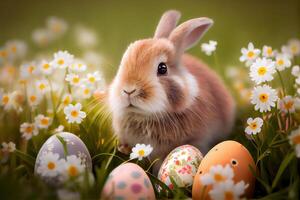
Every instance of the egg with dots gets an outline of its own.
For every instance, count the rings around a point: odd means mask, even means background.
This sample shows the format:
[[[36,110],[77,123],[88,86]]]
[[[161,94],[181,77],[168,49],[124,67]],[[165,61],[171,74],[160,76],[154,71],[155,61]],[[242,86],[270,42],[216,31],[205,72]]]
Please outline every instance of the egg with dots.
[[[150,180],[145,172],[141,167],[136,164],[132,163],[127,163],[121,165],[116,168],[110,173],[106,182],[103,188],[101,199],[111,199],[134,200],[138,200],[142,199],[149,200],[155,200],[155,195],[154,190]]]
[[[90,173],[92,172],[92,162],[91,157],[87,148],[81,139],[77,136],[71,133],[67,132],[60,132],[49,137],[40,149],[38,154],[36,160],[34,171],[36,175],[40,177],[46,182],[54,186],[59,186],[64,181],[70,178],[82,178],[86,171]]]
[[[203,157],[201,152],[195,147],[190,145],[184,145],[176,148],[172,151],[168,155],[161,166],[157,177],[171,189],[175,188],[174,187],[173,182],[179,187],[187,187],[193,185],[193,180],[201,161]]]
[[[243,197],[251,198],[253,194],[255,182],[255,178],[251,171],[251,168],[256,171],[256,167],[253,159],[251,155],[247,149],[241,144],[235,141],[225,141],[218,144],[211,149],[205,156],[201,162],[194,180],[192,192],[192,198],[196,200],[196,199],[200,199],[211,200],[209,193],[213,186],[209,185],[205,186],[201,181],[201,177],[211,172],[210,171],[212,166],[218,166],[226,168],[229,166],[233,171],[233,175],[232,179],[234,183],[239,183],[237,182],[243,181],[246,185]],[[215,181],[221,180],[219,176],[213,176],[219,179]]]

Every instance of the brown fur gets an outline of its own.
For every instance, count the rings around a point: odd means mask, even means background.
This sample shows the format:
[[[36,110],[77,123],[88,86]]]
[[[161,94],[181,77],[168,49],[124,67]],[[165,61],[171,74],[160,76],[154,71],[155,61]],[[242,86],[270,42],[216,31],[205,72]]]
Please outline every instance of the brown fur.
[[[182,52],[197,42],[197,41],[210,25],[211,20],[204,18],[193,19],[182,24],[171,33],[168,39],[164,38],[159,38],[140,40],[130,45],[124,55],[117,75],[109,90],[109,102],[113,115],[113,127],[119,139],[121,144],[132,146],[138,143],[151,144],[154,148],[151,158],[161,157],[162,158],[174,148],[180,145],[187,144],[191,144],[200,148],[204,152],[208,150],[208,145],[216,138],[224,137],[230,132],[234,119],[234,102],[230,94],[217,74],[196,58],[186,54],[182,54]],[[168,75],[157,76],[157,66],[162,58],[168,67]],[[166,30],[160,30],[163,25],[155,31],[157,35],[161,34],[166,37]],[[122,93],[124,90],[133,91],[137,91],[129,96]],[[168,16],[164,18],[171,20]]]

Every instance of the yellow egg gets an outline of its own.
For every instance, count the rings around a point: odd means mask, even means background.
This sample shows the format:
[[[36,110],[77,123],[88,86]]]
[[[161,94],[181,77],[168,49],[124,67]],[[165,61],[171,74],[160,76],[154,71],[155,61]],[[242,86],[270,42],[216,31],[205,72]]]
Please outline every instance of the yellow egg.
[[[225,141],[218,144],[209,151],[206,155],[201,162],[194,180],[192,194],[193,199],[201,199],[210,200],[208,193],[212,186],[208,186],[205,190],[201,182],[200,177],[205,174],[208,173],[211,167],[217,165],[221,165],[224,167],[228,164],[233,168],[234,174],[233,181],[236,183],[243,180],[247,184],[249,184],[245,191],[245,197],[250,198],[253,193],[255,181],[255,178],[249,168],[250,165],[255,171],[256,169],[255,164],[253,159],[251,155],[247,149],[241,144],[237,142],[233,141]]]

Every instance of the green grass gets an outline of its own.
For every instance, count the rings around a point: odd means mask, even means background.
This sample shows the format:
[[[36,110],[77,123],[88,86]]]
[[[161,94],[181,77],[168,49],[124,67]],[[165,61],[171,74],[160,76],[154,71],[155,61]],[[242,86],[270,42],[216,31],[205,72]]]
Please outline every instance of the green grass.
[[[33,59],[39,53],[52,53],[60,49],[66,49],[80,57],[85,51],[75,44],[73,34],[74,26],[78,23],[83,24],[95,30],[100,40],[100,44],[93,49],[104,57],[101,68],[108,83],[113,78],[122,55],[127,45],[139,38],[151,37],[158,20],[162,12],[170,8],[175,8],[183,12],[183,21],[193,17],[208,16],[214,19],[215,25],[202,40],[207,41],[211,39],[218,41],[217,53],[218,64],[221,68],[220,74],[224,74],[228,66],[234,66],[248,74],[248,70],[239,64],[240,48],[250,41],[254,41],[256,46],[260,47],[265,44],[278,48],[290,38],[299,36],[300,28],[298,20],[300,16],[300,4],[297,0],[279,1],[235,1],[231,0],[226,3],[215,0],[207,2],[201,1],[133,1],[121,2],[104,0],[83,2],[78,0],[70,1],[12,1],[0,2],[0,47],[8,39],[19,38],[28,41],[30,50],[27,59]],[[83,185],[66,185],[66,187],[81,194],[82,199],[98,199],[107,177],[112,170],[129,158],[116,150],[117,142],[111,126],[111,119],[105,104],[92,98],[83,103],[84,109],[88,115],[81,125],[69,126],[64,119],[63,111],[58,112],[56,119],[48,130],[42,132],[31,140],[24,142],[19,131],[20,124],[36,114],[31,112],[25,105],[23,114],[18,114],[14,111],[7,112],[0,108],[0,141],[15,141],[18,150],[9,155],[8,160],[3,160],[4,155],[0,153],[0,199],[57,199],[56,189],[46,184],[34,175],[34,165],[37,154],[41,146],[52,134],[52,130],[61,124],[65,125],[66,130],[78,135],[86,145],[91,155],[93,163],[93,173],[95,177],[95,184],[90,184],[87,179]],[[256,184],[253,199],[299,199],[300,177],[300,164],[295,155],[294,149],[289,143],[287,136],[300,125],[300,117],[299,113],[283,116],[274,108],[271,113],[263,114],[253,111],[253,106],[241,99],[239,91],[233,86],[236,80],[223,77],[233,93],[238,104],[236,124],[229,138],[240,142],[249,150],[255,161],[259,172],[255,174]],[[31,30],[44,25],[45,18],[50,15],[60,16],[69,22],[70,28],[66,35],[46,48],[39,48],[31,42]],[[155,188],[156,198],[168,198],[180,199],[191,196],[191,188],[176,188],[172,191],[149,172],[146,172],[154,185],[163,188],[160,192]],[[250,140],[245,137],[244,131],[247,117],[261,116],[265,120],[262,132]],[[288,69],[281,74],[288,94],[292,95],[296,92],[292,86],[294,79]],[[189,52],[205,61],[213,67],[217,67],[215,57],[206,57],[197,46]],[[247,76],[241,76],[240,79],[247,88],[253,87]],[[278,75],[272,83],[273,88],[283,88]],[[149,161],[136,162],[146,170],[152,165]],[[41,113],[46,113],[47,107],[45,102],[37,110]],[[289,118],[295,123],[290,123],[285,129],[281,128]],[[300,58],[296,58],[293,64],[300,64]]]

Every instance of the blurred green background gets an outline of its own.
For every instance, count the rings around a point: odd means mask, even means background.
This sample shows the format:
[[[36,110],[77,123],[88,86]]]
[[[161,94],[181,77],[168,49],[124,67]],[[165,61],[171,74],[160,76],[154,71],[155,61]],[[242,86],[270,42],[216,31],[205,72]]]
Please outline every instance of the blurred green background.
[[[63,18],[69,23],[70,27],[67,35],[46,50],[55,51],[59,49],[66,49],[77,56],[81,54],[82,50],[74,42],[71,36],[72,27],[77,24],[82,24],[96,31],[100,41],[96,50],[100,52],[105,58],[103,66],[106,70],[106,78],[111,79],[115,72],[121,57],[128,44],[138,39],[152,37],[154,31],[160,17],[163,12],[169,9],[176,9],[182,12],[182,17],[181,22],[191,18],[206,16],[211,18],[216,22],[211,30],[203,37],[202,42],[205,42],[211,39],[218,41],[217,53],[220,64],[224,67],[228,65],[235,65],[239,63],[240,49],[248,44],[249,41],[253,41],[256,46],[260,47],[265,44],[278,48],[290,38],[300,36],[300,0],[294,0],[217,0],[203,1],[199,0],[161,1],[156,0],[150,1],[139,0],[123,1],[101,0],[89,0],[85,1],[81,0],[47,0],[40,1],[26,0],[22,1],[18,0],[1,0],[0,7],[0,45],[2,46],[6,40],[17,38],[31,41],[29,44],[32,52],[43,51],[32,43],[31,39],[31,34],[34,29],[44,26],[47,16],[55,16]],[[199,44],[190,51],[195,55],[201,58],[212,65],[214,61],[212,57],[206,57],[201,51]]]

